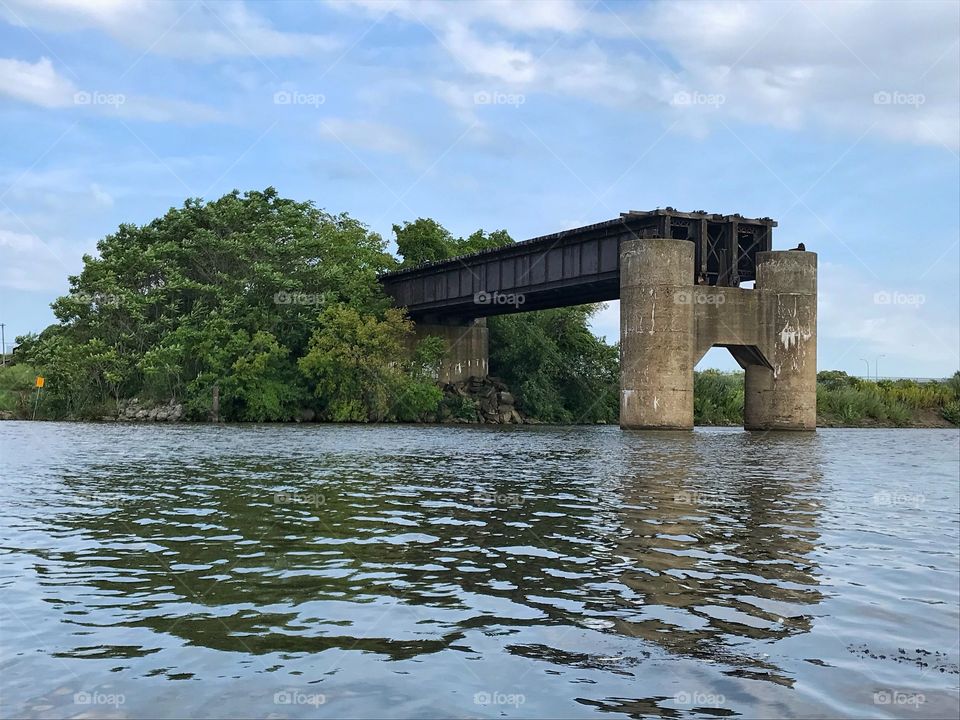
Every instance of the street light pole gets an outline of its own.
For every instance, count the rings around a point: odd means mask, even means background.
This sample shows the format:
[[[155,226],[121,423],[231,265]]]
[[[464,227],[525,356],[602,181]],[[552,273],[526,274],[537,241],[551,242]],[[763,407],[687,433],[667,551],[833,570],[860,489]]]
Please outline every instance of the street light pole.
[[[864,362],[865,362],[867,371],[866,379],[870,381],[870,364],[868,360],[866,359],[861,358],[860,360]]]
[[[0,361],[0,365],[5,366],[5,353],[6,355],[5,347],[5,324],[0,322],[0,358],[3,358]]]
[[[879,381],[879,359],[882,358],[886,357],[885,354],[878,355],[875,361],[875,380]]]

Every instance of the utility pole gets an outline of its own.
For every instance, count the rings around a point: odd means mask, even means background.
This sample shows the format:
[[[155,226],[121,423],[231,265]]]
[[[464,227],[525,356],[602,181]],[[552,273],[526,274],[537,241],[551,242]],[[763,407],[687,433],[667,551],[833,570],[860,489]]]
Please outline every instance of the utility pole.
[[[885,357],[885,354],[881,354],[876,358],[875,363],[875,380],[879,381],[879,359]]]

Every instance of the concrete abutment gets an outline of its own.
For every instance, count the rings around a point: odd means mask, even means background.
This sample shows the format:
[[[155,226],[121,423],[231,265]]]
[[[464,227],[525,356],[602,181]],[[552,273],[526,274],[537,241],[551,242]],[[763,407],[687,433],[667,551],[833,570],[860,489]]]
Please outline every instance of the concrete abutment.
[[[453,383],[466,380],[473,376],[482,378],[487,377],[489,370],[489,347],[488,330],[485,318],[465,321],[459,324],[438,324],[416,323],[414,340],[418,341],[430,336],[440,337],[445,341],[446,351],[443,359],[440,364],[437,380],[444,383]]]

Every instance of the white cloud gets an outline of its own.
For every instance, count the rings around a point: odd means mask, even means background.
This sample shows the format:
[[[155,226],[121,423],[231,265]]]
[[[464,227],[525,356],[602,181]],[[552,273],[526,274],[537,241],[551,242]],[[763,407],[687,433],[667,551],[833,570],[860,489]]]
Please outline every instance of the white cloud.
[[[320,122],[321,136],[355,148],[388,154],[403,155],[413,159],[419,155],[419,148],[411,138],[399,129],[385,124],[364,120],[350,120],[342,118],[327,118]]]
[[[546,31],[567,32],[576,31],[584,25],[590,5],[572,0],[524,0],[521,5],[510,0],[462,0],[454,4],[443,0],[399,0],[386,4],[379,0],[355,0],[347,3],[335,3],[332,7],[343,7],[349,5],[362,8],[375,17],[387,12],[407,20],[435,25],[447,24],[454,18],[467,24],[485,24],[512,31],[527,33],[538,33]]]
[[[67,272],[61,252],[35,235],[0,227],[0,286],[17,290],[49,290],[61,288]]]
[[[224,118],[220,111],[204,105],[187,101],[126,94],[114,91],[81,89],[58,72],[49,58],[42,57],[34,63],[12,58],[0,58],[0,95],[6,95],[27,103],[50,109],[72,108],[85,112],[158,122],[186,123],[219,121]]]
[[[509,83],[526,83],[534,81],[536,74],[533,52],[519,49],[509,43],[501,41],[483,41],[463,24],[456,22],[449,22],[444,32],[444,45],[467,72],[482,77],[488,77]]]
[[[112,195],[99,186],[96,182],[90,185],[90,192],[96,204],[102,207],[112,207],[114,202]]]
[[[926,3],[921,11],[915,3],[754,3],[733,5],[712,0],[705,2],[657,3],[650,10],[627,21],[637,34],[651,42],[670,30],[668,49],[681,68],[672,78],[679,89],[724,97],[715,115],[795,129],[810,124],[861,134],[870,128],[892,140],[957,147],[960,142],[960,87],[957,74],[959,5],[948,3]],[[921,42],[905,42],[903,38],[922,38]]]
[[[227,2],[186,4],[140,0],[9,0],[0,7],[0,16],[12,24],[61,31],[96,29],[106,33],[118,41],[142,51],[198,61],[206,61],[230,57],[250,57],[261,58],[305,56],[337,48],[339,42],[328,36],[296,32],[285,32],[275,29],[261,17],[249,11],[242,2]]]
[[[857,368],[861,358],[871,360],[885,354],[887,367],[918,366],[934,373],[939,369],[960,367],[960,331],[953,316],[956,311],[956,288],[946,288],[944,296],[936,295],[936,286],[929,283],[912,285],[909,276],[893,287],[887,280],[867,279],[846,266],[821,261],[819,273],[818,333],[821,349],[819,361],[820,368],[849,367]],[[830,347],[830,355],[823,352],[825,347]]]
[[[58,75],[49,58],[43,57],[35,63],[9,58],[0,58],[0,92],[25,102],[49,108],[62,107],[72,104],[75,90],[70,81]]]
[[[883,2],[806,3],[737,3],[709,0],[602,6],[570,2],[537,4],[524,13],[507,3],[394,3],[388,8],[396,17],[428,26],[438,38],[437,46],[458,64],[437,72],[439,94],[464,118],[464,106],[450,86],[455,83],[467,91],[492,90],[555,94],[645,111],[656,109],[687,131],[702,135],[721,121],[735,120],[790,129],[813,127],[855,134],[874,133],[894,141],[960,147],[960,80],[958,76],[960,4],[944,3]],[[366,0],[353,4],[374,13],[384,13],[382,4]],[[679,93],[692,97],[692,102],[676,102]],[[481,84],[492,81],[502,85],[492,89]]]

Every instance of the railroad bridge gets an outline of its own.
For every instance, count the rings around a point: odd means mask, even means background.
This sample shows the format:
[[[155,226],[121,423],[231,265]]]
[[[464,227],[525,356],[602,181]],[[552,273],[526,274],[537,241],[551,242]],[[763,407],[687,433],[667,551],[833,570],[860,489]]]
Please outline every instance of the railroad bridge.
[[[772,250],[773,219],[696,212],[687,213],[668,208],[645,212],[630,211],[613,220],[551,234],[506,246],[380,275],[381,284],[397,306],[406,307],[421,336],[436,335],[446,339],[448,350],[439,379],[453,381],[488,374],[488,340],[486,316],[621,299],[621,427],[682,430],[693,427],[693,369],[710,347],[725,346],[745,371],[745,426],[749,429],[814,430],[816,415],[816,359],[817,257],[803,250]],[[753,281],[753,288],[739,287]]]

